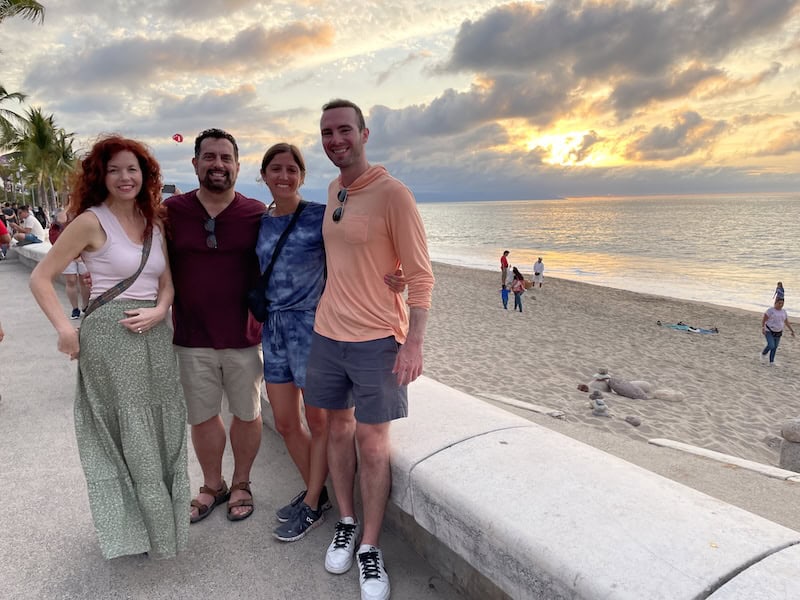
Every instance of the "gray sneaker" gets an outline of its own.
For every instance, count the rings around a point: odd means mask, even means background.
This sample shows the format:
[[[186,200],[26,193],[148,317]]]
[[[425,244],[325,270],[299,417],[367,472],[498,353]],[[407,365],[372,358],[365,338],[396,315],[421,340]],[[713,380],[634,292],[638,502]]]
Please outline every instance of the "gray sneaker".
[[[315,511],[306,504],[302,502],[289,521],[283,523],[274,530],[274,536],[279,540],[286,542],[292,542],[301,539],[310,530],[320,525],[324,522],[324,512],[321,510]]]
[[[288,521],[292,516],[304,499],[306,494],[307,490],[303,490],[292,499],[289,504],[282,507],[276,511],[276,517],[279,522],[283,523]]]
[[[286,505],[276,511],[276,517],[279,522],[284,523],[290,520],[303,502],[306,496],[307,490],[303,490],[298,494]],[[327,487],[324,485],[320,494],[318,511],[323,512],[329,510],[332,506],[328,496]]]
[[[357,557],[359,569],[361,596],[362,600],[388,600],[390,596],[390,584],[388,574],[385,569],[382,553],[380,549],[374,546],[365,546],[360,547]]]
[[[351,567],[353,562],[355,551],[358,546],[361,536],[361,529],[359,524],[351,517],[344,517],[336,523],[334,537],[326,552],[325,563],[325,567],[328,572],[335,574],[342,574],[348,571]]]

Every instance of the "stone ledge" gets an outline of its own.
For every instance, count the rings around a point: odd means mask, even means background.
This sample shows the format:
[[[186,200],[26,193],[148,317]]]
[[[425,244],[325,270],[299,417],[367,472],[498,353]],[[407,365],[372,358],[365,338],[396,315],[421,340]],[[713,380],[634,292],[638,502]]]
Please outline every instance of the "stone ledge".
[[[19,260],[29,268],[32,269],[40,262],[49,251],[52,246],[48,240],[43,242],[35,244],[29,244],[22,246],[11,246],[9,250],[9,258],[16,256]]]
[[[770,600],[798,598],[798,565],[800,565],[800,546],[794,545],[766,557],[750,566],[721,587],[709,597],[709,600]]]
[[[756,472],[766,476],[786,481],[796,482],[798,473],[794,471],[791,471],[730,455],[668,439],[655,438],[648,440],[648,443],[657,446],[678,450],[727,464],[729,464]]]
[[[410,417],[392,424],[393,502],[446,547],[459,556],[511,598],[615,598],[676,600],[705,597],[752,565],[800,541],[800,534],[665,478],[423,377],[409,387]],[[800,582],[794,581],[791,596],[800,597]]]

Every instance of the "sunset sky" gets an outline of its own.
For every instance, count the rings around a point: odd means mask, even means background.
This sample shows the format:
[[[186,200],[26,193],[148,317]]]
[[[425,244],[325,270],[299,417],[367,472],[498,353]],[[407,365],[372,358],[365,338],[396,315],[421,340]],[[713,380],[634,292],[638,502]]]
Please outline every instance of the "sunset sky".
[[[44,0],[46,14],[43,26],[16,18],[0,23],[1,83],[8,90],[29,94],[27,105],[3,104],[20,112],[33,105],[55,115],[57,123],[75,135],[82,150],[102,132],[117,132],[143,140],[153,148],[168,180],[187,190],[197,184],[190,162],[195,134],[207,127],[227,128],[238,140],[241,153],[240,192],[265,199],[269,192],[257,181],[261,155],[270,144],[286,140],[299,145],[309,163],[305,194],[315,200],[336,172],[321,150],[318,127],[321,104],[335,97],[346,97],[363,106],[371,134],[366,151],[371,162],[384,164],[423,200],[515,199],[575,196],[798,191],[800,167],[800,17],[795,0],[560,1],[511,3],[484,1],[431,0],[322,2],[312,1]],[[171,140],[175,132],[186,137],[182,145]]]

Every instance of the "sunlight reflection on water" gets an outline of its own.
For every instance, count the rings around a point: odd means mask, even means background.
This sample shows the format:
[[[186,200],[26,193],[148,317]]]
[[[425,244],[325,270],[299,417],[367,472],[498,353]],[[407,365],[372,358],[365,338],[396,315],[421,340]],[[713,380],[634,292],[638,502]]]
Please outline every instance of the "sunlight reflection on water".
[[[492,270],[499,269],[499,256],[505,248],[511,250],[510,263],[529,274],[538,255],[542,257],[549,275],[623,289],[715,303],[761,311],[770,304],[776,281],[782,280],[787,291],[787,311],[792,312],[791,291],[798,288],[800,281],[795,274],[800,258],[800,195],[764,195],[756,197],[722,196],[572,199],[539,201],[440,203],[419,203],[419,209],[425,221],[432,260]]]

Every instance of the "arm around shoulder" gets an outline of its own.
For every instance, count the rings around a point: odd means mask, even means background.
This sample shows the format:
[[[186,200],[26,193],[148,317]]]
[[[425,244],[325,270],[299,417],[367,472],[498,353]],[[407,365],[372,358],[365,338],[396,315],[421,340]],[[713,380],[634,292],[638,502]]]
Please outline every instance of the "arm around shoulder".
[[[432,292],[435,281],[429,255],[424,225],[411,192],[403,186],[395,191],[395,196],[389,204],[389,214],[391,234],[396,253],[400,260],[408,288],[408,305],[412,308],[429,309],[431,305]]]

